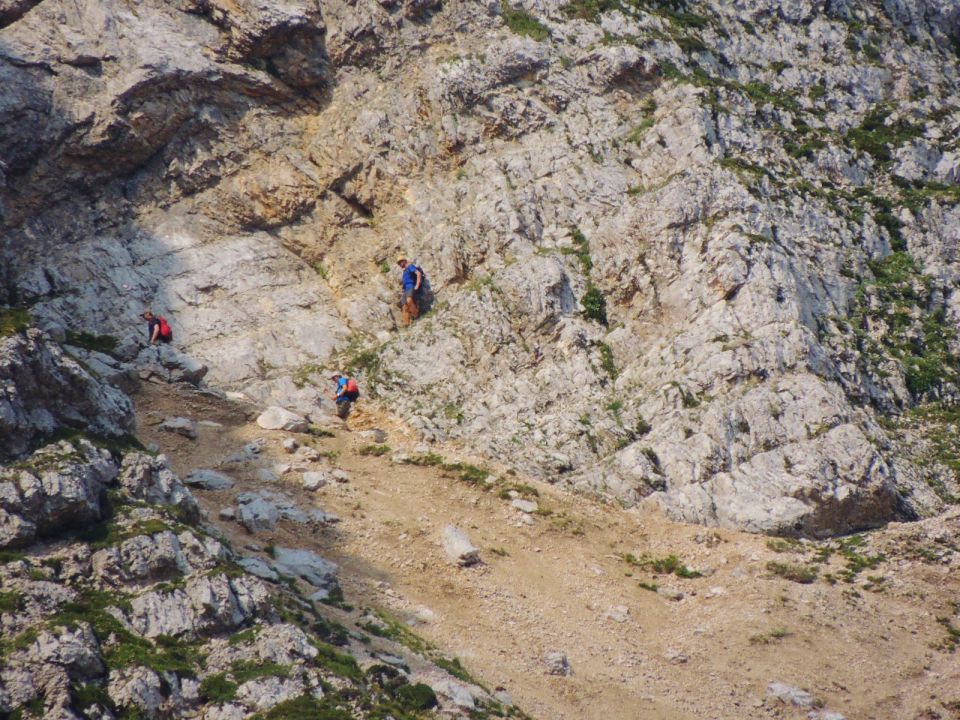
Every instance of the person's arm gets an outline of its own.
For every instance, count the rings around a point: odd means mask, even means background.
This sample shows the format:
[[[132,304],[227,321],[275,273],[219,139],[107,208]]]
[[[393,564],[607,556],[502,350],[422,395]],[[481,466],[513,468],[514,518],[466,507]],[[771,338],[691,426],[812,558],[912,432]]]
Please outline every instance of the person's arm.
[[[414,290],[418,290],[421,288],[423,273],[418,269],[415,271],[416,275],[416,281],[415,285]]]
[[[152,324],[153,329],[150,341],[151,344],[155,344],[158,342],[160,333],[160,322],[156,322]]]

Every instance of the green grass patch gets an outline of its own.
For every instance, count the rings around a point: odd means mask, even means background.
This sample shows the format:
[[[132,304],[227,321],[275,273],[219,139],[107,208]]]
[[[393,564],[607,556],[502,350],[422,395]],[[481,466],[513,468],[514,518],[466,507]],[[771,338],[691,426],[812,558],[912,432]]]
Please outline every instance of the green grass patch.
[[[227,679],[227,673],[220,673],[204,678],[201,682],[199,690],[200,696],[204,702],[221,704],[232,701],[235,697],[238,688],[238,684]]]
[[[549,29],[524,9],[511,7],[507,0],[501,0],[501,14],[504,22],[510,30],[516,34],[530,37],[537,41],[546,40],[549,36]]]
[[[819,574],[819,568],[815,566],[771,561],[767,563],[766,568],[772,575],[778,576],[790,581],[802,584],[809,584],[814,582],[817,578]]]
[[[389,445],[382,444],[371,444],[361,447],[358,451],[359,454],[365,456],[377,456],[377,457],[385,455],[392,451]]]
[[[652,558],[645,556],[639,558],[629,553],[620,556],[626,563],[633,566],[645,569],[656,574],[672,574],[680,578],[689,579],[701,577],[701,573],[690,569],[676,556],[672,554],[662,558]]]
[[[356,716],[348,709],[338,707],[336,698],[318,700],[309,694],[282,702],[270,709],[265,715],[255,716],[264,720],[352,720]]]
[[[906,252],[895,252],[885,258],[868,263],[874,279],[862,281],[855,297],[855,304],[850,319],[854,342],[861,355],[861,361],[876,374],[889,357],[900,364],[905,384],[913,397],[918,401],[937,394],[944,386],[956,386],[960,380],[960,359],[951,349],[958,332],[948,320],[945,310],[937,301],[933,279],[922,272],[915,261]],[[884,329],[880,336],[865,329],[872,325]]]
[[[488,470],[469,463],[447,463],[443,457],[434,453],[429,453],[407,458],[402,462],[407,464],[430,467],[437,467],[446,473],[455,474],[460,480],[470,484],[486,487],[490,483],[486,482],[492,473]]]
[[[31,325],[32,319],[29,312],[24,308],[10,307],[0,308],[0,338],[23,332]]]
[[[332,646],[325,643],[312,641],[319,653],[312,662],[318,667],[326,669],[339,677],[347,678],[359,682],[363,674],[355,659],[351,655],[338,651]]]
[[[597,349],[600,356],[600,363],[602,368],[611,380],[615,380],[618,376],[618,369],[616,365],[612,350],[609,345],[600,341],[597,345]]]
[[[891,113],[890,109],[884,106],[878,106],[868,112],[859,126],[848,131],[845,136],[845,142],[850,146],[873,157],[877,160],[885,163],[891,161],[893,150],[909,140],[923,135],[923,129],[919,126],[902,119],[889,123],[887,121]]]
[[[20,592],[16,590],[0,591],[0,612],[5,613],[15,613],[23,608],[24,600]]]
[[[251,680],[267,677],[277,677],[286,678],[290,676],[291,666],[283,664],[243,660],[239,660],[232,663],[231,668],[231,674],[235,682],[240,685]]]

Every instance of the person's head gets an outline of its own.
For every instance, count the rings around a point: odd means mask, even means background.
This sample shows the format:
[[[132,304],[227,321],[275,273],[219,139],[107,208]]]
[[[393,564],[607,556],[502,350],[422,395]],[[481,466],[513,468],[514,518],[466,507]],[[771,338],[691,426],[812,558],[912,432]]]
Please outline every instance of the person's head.
[[[397,264],[402,270],[407,266],[408,262],[405,256],[401,255],[397,257]]]
[[[336,371],[335,373],[331,375],[330,379],[334,381],[337,381],[344,376],[340,373]]]
[[[141,317],[145,320],[149,321],[153,319],[153,314],[151,310],[147,309],[141,315]]]

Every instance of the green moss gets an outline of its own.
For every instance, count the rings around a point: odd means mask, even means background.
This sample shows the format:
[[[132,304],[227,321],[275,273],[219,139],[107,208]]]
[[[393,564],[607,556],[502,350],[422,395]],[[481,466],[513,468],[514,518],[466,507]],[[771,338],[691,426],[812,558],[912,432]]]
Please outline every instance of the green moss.
[[[109,335],[99,335],[85,331],[76,332],[74,331],[67,331],[66,336],[66,344],[109,355],[113,354],[120,341],[116,337]]]
[[[404,464],[433,467],[437,467],[445,472],[457,474],[459,479],[469,484],[484,485],[492,473],[488,470],[469,463],[447,463],[443,457],[434,453],[415,456],[404,459]]]
[[[32,318],[27,310],[23,308],[11,307],[0,307],[0,338],[6,337],[26,330],[32,322]]]
[[[546,40],[549,36],[549,30],[533,16],[521,8],[514,8],[505,0],[501,1],[501,12],[504,22],[511,31],[519,35],[530,37],[537,41]]]
[[[630,565],[648,570],[656,574],[672,574],[680,578],[689,579],[701,577],[700,573],[690,569],[675,555],[669,555],[663,558],[636,557],[629,552],[621,556],[624,561]]]
[[[441,656],[435,656],[430,659],[439,667],[443,669],[453,676],[465,682],[473,684],[479,684],[462,665],[458,658],[448,658]]]

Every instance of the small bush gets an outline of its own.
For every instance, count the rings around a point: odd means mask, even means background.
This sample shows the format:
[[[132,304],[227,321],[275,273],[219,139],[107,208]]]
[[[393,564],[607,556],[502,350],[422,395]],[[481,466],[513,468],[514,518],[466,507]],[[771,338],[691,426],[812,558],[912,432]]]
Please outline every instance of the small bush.
[[[584,314],[588,319],[596,321],[605,326],[608,324],[606,305],[606,301],[601,292],[597,287],[590,283],[581,300],[584,307]]]
[[[396,698],[407,709],[415,711],[429,709],[437,706],[438,702],[435,694],[431,687],[422,683],[418,683],[414,685],[406,684],[398,688],[395,694]]]

